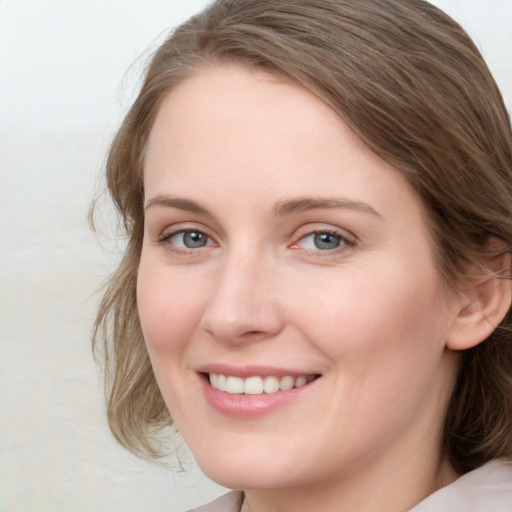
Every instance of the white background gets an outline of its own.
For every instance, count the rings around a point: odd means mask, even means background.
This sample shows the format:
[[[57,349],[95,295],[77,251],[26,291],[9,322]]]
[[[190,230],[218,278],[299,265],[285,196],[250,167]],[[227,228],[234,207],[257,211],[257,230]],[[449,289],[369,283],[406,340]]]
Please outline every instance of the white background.
[[[83,512],[177,511],[207,500],[221,491],[189,464],[184,474],[136,459],[117,445],[106,427],[99,373],[91,355],[89,337],[98,296],[95,292],[118,258],[115,244],[90,233],[86,219],[88,205],[97,189],[105,153],[113,132],[133,97],[146,57],[167,30],[207,4],[204,0],[0,0],[0,455],[0,510],[8,512]],[[434,2],[460,21],[477,41],[505,95],[510,110],[512,103],[512,0],[439,0]]]

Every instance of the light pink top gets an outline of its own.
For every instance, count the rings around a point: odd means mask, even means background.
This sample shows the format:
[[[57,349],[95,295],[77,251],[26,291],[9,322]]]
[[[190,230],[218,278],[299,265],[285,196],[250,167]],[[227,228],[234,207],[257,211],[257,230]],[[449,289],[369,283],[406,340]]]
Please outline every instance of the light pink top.
[[[512,463],[497,460],[488,463],[481,467],[461,477],[451,484],[437,491],[412,508],[409,512],[512,512]],[[216,500],[206,505],[189,511],[190,512],[239,512],[243,501],[243,496],[241,492],[235,491],[222,496]]]

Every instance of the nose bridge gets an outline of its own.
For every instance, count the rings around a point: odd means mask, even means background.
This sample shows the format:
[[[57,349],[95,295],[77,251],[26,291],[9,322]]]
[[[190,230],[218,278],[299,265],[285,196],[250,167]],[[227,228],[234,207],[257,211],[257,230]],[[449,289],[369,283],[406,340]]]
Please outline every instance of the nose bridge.
[[[276,301],[274,275],[272,262],[264,255],[253,250],[249,247],[237,247],[228,251],[222,263],[218,268],[218,273],[214,288],[204,312],[202,324],[204,329],[220,341],[224,342],[233,343],[248,339],[262,339],[277,334],[281,328],[281,321],[278,305]]]

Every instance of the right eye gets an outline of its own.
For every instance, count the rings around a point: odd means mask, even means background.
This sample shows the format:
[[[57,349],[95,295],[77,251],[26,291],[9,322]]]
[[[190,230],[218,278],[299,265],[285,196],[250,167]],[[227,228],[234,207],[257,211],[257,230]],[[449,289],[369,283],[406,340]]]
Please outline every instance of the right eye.
[[[168,243],[173,248],[179,251],[188,251],[205,247],[214,244],[213,240],[208,235],[201,231],[191,229],[187,230],[181,230],[176,232],[172,232],[165,235],[158,241]]]

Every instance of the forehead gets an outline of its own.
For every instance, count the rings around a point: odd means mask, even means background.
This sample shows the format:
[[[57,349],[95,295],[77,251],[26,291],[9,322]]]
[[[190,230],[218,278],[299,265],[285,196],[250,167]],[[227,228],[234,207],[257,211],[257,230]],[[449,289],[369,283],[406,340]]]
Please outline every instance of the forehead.
[[[222,65],[203,69],[171,90],[165,98],[156,117],[148,143],[145,165],[145,182],[146,196],[162,193],[179,193],[204,202],[223,201],[236,205],[258,204],[306,195],[329,196],[336,194],[359,196],[390,208],[418,206],[405,181],[397,171],[369,149],[338,116],[332,109],[300,84],[264,71],[233,65]]]
[[[342,129],[339,117],[325,104],[301,85],[286,78],[259,69],[232,64],[222,64],[202,69],[173,88],[164,99],[157,115],[149,141],[149,152],[162,147],[162,143],[175,145],[174,150],[184,151],[189,148],[192,141],[202,146],[202,156],[229,155],[243,160],[243,151],[252,150],[253,146],[265,144],[266,151],[260,154],[262,158],[292,139],[316,132],[320,138],[330,135],[326,129],[329,125],[336,130]],[[354,137],[353,142],[363,147],[362,141]]]

